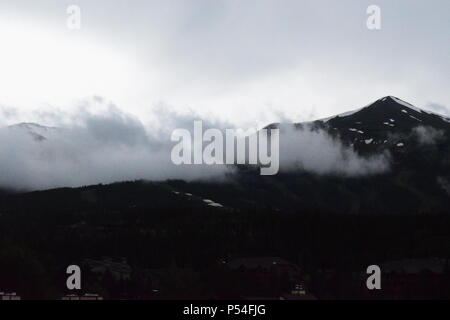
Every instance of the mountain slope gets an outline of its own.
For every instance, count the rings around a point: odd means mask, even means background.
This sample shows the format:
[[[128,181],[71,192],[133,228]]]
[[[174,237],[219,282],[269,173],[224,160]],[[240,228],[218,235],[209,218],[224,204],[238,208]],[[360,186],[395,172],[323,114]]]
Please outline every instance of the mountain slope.
[[[294,127],[299,130],[324,131],[335,139],[335,143],[344,145],[342,152],[355,152],[363,158],[385,154],[389,160],[389,170],[380,174],[353,177],[343,176],[339,174],[324,175],[316,174],[300,169],[282,173],[277,176],[263,179],[259,177],[252,179],[252,184],[248,186],[257,190],[256,186],[267,191],[257,201],[266,202],[272,198],[277,207],[292,208],[291,211],[307,211],[361,213],[430,213],[447,212],[450,205],[450,120],[443,116],[420,109],[395,97],[386,96],[363,108],[328,118],[306,123],[296,123]],[[268,127],[281,129],[280,141],[283,145],[283,131],[293,125],[286,124],[273,124]],[[306,147],[289,141],[288,151]],[[271,196],[271,189],[280,191],[275,197]],[[322,147],[310,141],[318,148]]]
[[[200,181],[194,182],[170,181],[165,185],[166,191],[157,198],[161,208],[167,202],[167,209],[174,203],[173,199],[175,195],[184,195],[180,200],[198,202],[201,207],[223,206],[225,210],[244,210],[280,212],[301,214],[317,212],[331,214],[337,213],[356,214],[424,214],[447,213],[450,206],[450,122],[447,118],[415,107],[397,98],[389,96],[378,100],[364,108],[311,123],[285,124],[274,124],[269,127],[321,130],[332,136],[336,144],[342,145],[362,158],[383,154],[389,155],[389,170],[376,174],[365,175],[319,174],[300,167],[294,170],[280,171],[276,176],[260,176],[259,168],[252,166],[237,166],[237,173],[232,175],[225,181]],[[8,129],[24,131],[39,141],[59,132],[54,128],[47,128],[32,124],[22,124]],[[44,192],[40,194],[43,203],[53,204],[53,192]],[[288,149],[296,149],[297,145],[290,145]],[[320,149],[320,144],[311,149]],[[141,197],[151,197],[147,194]]]

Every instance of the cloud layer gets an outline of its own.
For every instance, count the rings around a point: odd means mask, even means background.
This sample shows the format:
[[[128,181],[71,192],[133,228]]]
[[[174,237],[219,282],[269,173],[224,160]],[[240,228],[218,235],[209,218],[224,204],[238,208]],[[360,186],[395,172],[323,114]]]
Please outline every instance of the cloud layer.
[[[71,123],[64,123],[64,127],[44,127],[33,124],[23,124],[0,128],[0,146],[2,150],[0,157],[0,187],[19,189],[42,189],[67,186],[77,186],[137,179],[161,180],[175,178],[190,180],[195,179],[223,179],[230,169],[224,166],[174,166],[169,158],[172,145],[170,139],[171,125],[181,126],[190,122],[187,117],[179,116],[177,120],[171,118],[155,130],[148,130],[139,119],[124,113],[112,105],[103,112],[93,113],[81,108],[71,116]]]
[[[169,179],[182,179],[186,180],[209,179],[221,181],[234,171],[230,166],[220,165],[173,165],[170,156],[175,142],[170,141],[171,134],[176,127],[192,130],[194,122],[197,118],[193,115],[181,115],[162,108],[153,124],[144,125],[138,118],[123,112],[113,105],[103,103],[101,99],[97,99],[103,108],[94,108],[88,103],[70,114],[60,113],[41,113],[47,119],[52,119],[56,126],[48,127],[24,123],[0,128],[0,146],[2,150],[0,157],[0,187],[19,189],[43,189],[56,187],[77,186],[137,179],[162,180]],[[384,155],[368,158],[361,158],[351,149],[322,131],[288,129],[289,126],[282,130],[280,138],[280,163],[281,171],[304,170],[319,174],[335,174],[347,176],[354,176],[381,173],[389,168],[388,158]],[[212,127],[222,130],[233,127],[226,123],[202,121],[204,128]]]
[[[450,107],[450,92],[447,87],[450,80],[450,43],[448,39],[450,1],[434,0],[433,5],[421,0],[378,0],[375,4],[381,8],[382,29],[377,31],[366,29],[367,9],[371,2],[348,0],[286,0],[281,2],[270,0],[214,0],[132,1],[125,6],[123,0],[76,0],[82,12],[82,29],[74,33],[66,28],[66,4],[53,0],[1,0],[0,5],[0,36],[2,43],[0,62],[0,102],[15,104],[27,109],[32,108],[39,103],[68,104],[74,99],[95,94],[106,96],[142,118],[150,105],[163,101],[181,110],[194,107],[198,114],[206,115],[212,113],[244,127],[249,122],[268,123],[278,121],[275,113],[280,112],[299,121],[325,117],[359,107],[387,95],[402,96],[418,107],[434,102]]]

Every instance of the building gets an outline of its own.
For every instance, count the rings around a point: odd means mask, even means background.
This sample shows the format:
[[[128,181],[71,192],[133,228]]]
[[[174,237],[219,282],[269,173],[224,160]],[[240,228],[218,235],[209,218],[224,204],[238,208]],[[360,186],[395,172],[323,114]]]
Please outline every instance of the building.
[[[8,293],[0,292],[0,301],[15,300],[21,300],[21,297],[16,294],[15,292],[11,293]]]
[[[69,301],[98,301],[103,300],[103,297],[102,297],[97,294],[89,294],[79,295],[71,294],[63,297],[62,296],[62,300]]]
[[[448,261],[445,259],[432,258],[428,259],[408,259],[388,262],[381,265],[382,275],[382,288],[391,296],[401,298],[416,297],[418,298],[423,296],[432,297],[437,297],[442,291],[442,287],[447,285],[449,280],[448,267]]]

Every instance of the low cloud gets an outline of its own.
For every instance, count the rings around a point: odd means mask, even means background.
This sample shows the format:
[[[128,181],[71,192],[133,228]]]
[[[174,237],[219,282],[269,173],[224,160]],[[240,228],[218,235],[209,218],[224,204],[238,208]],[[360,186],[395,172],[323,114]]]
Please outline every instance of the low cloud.
[[[2,150],[0,157],[0,186],[4,188],[22,189],[29,190],[68,186],[77,186],[137,179],[159,180],[174,179],[196,180],[201,179],[224,179],[231,169],[225,166],[208,166],[204,165],[186,166],[177,166],[171,163],[170,155],[173,144],[170,140],[170,132],[176,127],[170,127],[189,123],[187,117],[180,116],[178,123],[175,114],[171,115],[171,121],[167,121],[155,130],[148,130],[140,120],[121,111],[111,104],[103,112],[91,112],[86,108],[80,108],[77,112],[60,118],[60,124],[53,127],[46,127],[24,123],[0,129],[0,146]]]
[[[281,132],[280,157],[280,163],[281,171],[289,172],[290,171],[303,170],[323,175],[340,175],[352,177],[355,176],[378,174],[385,172],[390,168],[389,153],[368,157],[363,157],[357,154],[353,148],[345,146],[340,140],[329,135],[326,131],[313,129],[307,126],[301,129],[295,129],[292,127],[284,127]]]
[[[441,104],[435,103],[429,103],[427,106],[429,109],[433,111],[448,117],[450,117],[450,109],[447,107]]]
[[[436,129],[432,127],[426,126],[420,126],[413,129],[413,132],[416,136],[420,145],[433,145],[440,141],[440,140],[444,138],[444,132],[441,130]]]
[[[41,119],[51,121],[52,127],[45,127],[31,123],[2,127],[0,131],[0,146],[2,150],[0,157],[0,187],[24,190],[32,190],[59,187],[74,187],[78,186],[138,179],[159,180],[173,179],[194,180],[212,179],[222,181],[235,171],[232,167],[224,165],[174,165],[170,157],[174,142],[170,141],[171,134],[176,127],[192,130],[194,121],[199,118],[192,114],[178,114],[162,105],[153,123],[145,124],[139,119],[122,111],[114,105],[101,102],[102,106],[99,110],[91,105],[99,102],[92,100],[79,106],[76,112],[68,113],[60,112],[40,112]],[[315,131],[310,129],[294,130],[292,125],[288,125],[281,131],[280,142],[280,166],[282,171],[304,170],[319,174],[332,174],[348,176],[356,176],[381,173],[389,169],[389,157],[385,154],[367,158],[359,156],[352,148],[344,146],[339,140],[332,137],[324,131]],[[234,128],[228,123],[203,121],[204,128]]]

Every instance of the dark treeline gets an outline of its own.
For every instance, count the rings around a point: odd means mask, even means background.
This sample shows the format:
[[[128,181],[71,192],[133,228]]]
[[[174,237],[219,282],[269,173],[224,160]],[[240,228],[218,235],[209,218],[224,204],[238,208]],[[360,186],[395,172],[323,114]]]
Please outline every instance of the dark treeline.
[[[368,265],[409,258],[450,258],[450,215],[362,215],[338,214],[328,215],[316,212],[306,212],[299,208],[296,213],[284,213],[268,208],[243,209],[210,207],[195,196],[175,193],[172,184],[153,184],[135,182],[75,189],[63,189],[17,195],[9,195],[2,198],[0,210],[0,291],[16,291],[26,298],[56,298],[65,293],[65,268],[71,264],[83,265],[83,261],[102,257],[125,258],[133,271],[129,280],[108,281],[108,274],[100,279],[86,272],[84,280],[84,289],[99,292],[108,297],[117,297],[126,293],[128,298],[148,296],[153,286],[147,275],[157,270],[170,270],[162,275],[158,287],[163,297],[190,297],[211,298],[220,296],[224,281],[230,282],[219,263],[235,257],[280,257],[298,265],[313,291],[321,271],[330,270],[342,276],[338,291],[336,281],[321,285],[321,292],[313,292],[318,297],[342,298],[355,296],[354,284],[349,280],[364,272]]]

